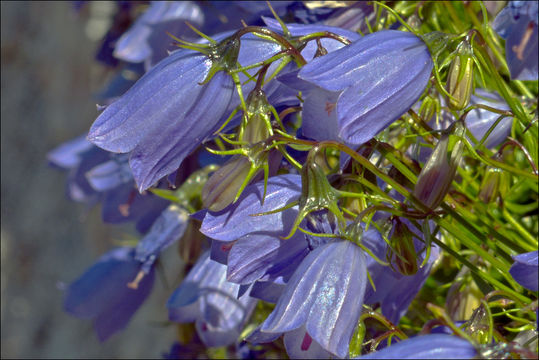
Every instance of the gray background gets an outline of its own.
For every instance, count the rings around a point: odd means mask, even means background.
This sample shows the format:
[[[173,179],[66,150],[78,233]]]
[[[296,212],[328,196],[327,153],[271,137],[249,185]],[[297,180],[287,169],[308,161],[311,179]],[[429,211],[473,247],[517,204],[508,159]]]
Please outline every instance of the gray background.
[[[70,2],[1,2],[1,358],[59,358],[158,357],[174,342],[175,328],[157,324],[166,320],[165,302],[173,289],[164,289],[164,285],[158,279],[151,296],[135,316],[125,331],[114,336],[102,345],[97,339],[90,321],[73,318],[62,311],[62,293],[59,284],[72,282],[103,253],[113,246],[112,240],[119,238],[126,229],[101,224],[99,207],[90,209],[84,205],[69,201],[65,194],[66,174],[47,166],[46,153],[58,145],[88,130],[97,113],[92,93],[98,90],[110,74],[92,60],[98,43],[90,39],[85,31],[88,20],[76,15]],[[172,284],[177,268],[173,257],[166,266],[168,279]]]

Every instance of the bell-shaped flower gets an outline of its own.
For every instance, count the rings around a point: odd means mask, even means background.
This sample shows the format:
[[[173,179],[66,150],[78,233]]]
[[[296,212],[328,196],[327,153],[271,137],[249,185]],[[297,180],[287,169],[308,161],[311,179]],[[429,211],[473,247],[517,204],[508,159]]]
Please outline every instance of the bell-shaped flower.
[[[444,132],[441,137],[430,157],[419,174],[417,182],[414,188],[413,196],[429,209],[434,210],[440,205],[449,190],[462,156],[464,145],[461,139],[464,135],[465,128],[463,122],[460,120],[453,124],[451,128]]]
[[[94,204],[98,201],[100,196],[98,191],[92,187],[85,175],[87,171],[100,164],[110,159],[110,154],[98,148],[91,143],[83,136],[79,136],[62,144],[51,151],[47,154],[47,158],[50,164],[59,168],[69,170],[66,189],[67,196],[72,200],[85,203]]]
[[[458,337],[442,334],[430,334],[407,339],[380,350],[356,358],[359,359],[449,359],[469,359],[474,358],[479,354],[472,343],[466,340]]]
[[[512,276],[519,284],[528,289],[532,291],[539,291],[538,283],[539,261],[538,251],[531,252],[520,254],[513,257],[515,263],[511,267],[509,271]]]
[[[493,27],[498,34],[506,40],[505,45],[505,53],[507,62],[510,72],[511,78],[515,80],[538,80],[538,3],[535,1],[510,1],[506,7],[498,14],[493,23]]]
[[[300,350],[307,353],[311,346],[319,346],[334,356],[347,357],[349,343],[360,316],[367,279],[366,274],[366,260],[363,251],[356,245],[348,241],[338,241],[325,244],[317,248],[307,256],[293,274],[277,303],[275,308],[262,325],[260,329],[262,333],[287,333],[304,327],[303,339],[299,341],[289,341],[288,346],[300,344]],[[304,357],[297,353],[287,347],[288,355],[296,357]]]
[[[113,55],[117,58],[127,62],[136,63],[148,61],[151,66],[166,56],[167,45],[171,44],[171,39],[166,32],[177,36],[190,30],[185,23],[187,21],[197,26],[201,26],[204,20],[204,15],[201,8],[195,2],[189,1],[152,1],[148,8],[135,22],[128,31],[121,36],[116,43]]]
[[[211,61],[206,55],[189,50],[182,49],[175,52],[157,64],[120,98],[105,109],[91,127],[88,139],[98,146],[109,151],[123,153],[130,152],[130,166],[139,189],[143,191],[179,167],[185,157],[204,141],[208,140],[221,125],[228,115],[235,90],[231,76],[224,71],[217,71],[209,80],[207,75],[221,68],[233,68],[238,60],[243,67],[266,59],[281,50],[278,44],[262,40],[251,34],[244,35],[240,41],[222,34],[217,39],[225,39],[218,43],[210,45],[209,52],[215,52]]]
[[[136,277],[141,264],[134,258],[135,250],[131,248],[122,247],[110,251],[104,255],[76,281],[67,288],[64,300],[64,310],[75,317],[93,319],[95,329],[100,341],[105,341],[113,334],[125,328],[133,315],[145,300],[151,291],[154,280],[154,272],[152,268],[140,282],[136,288],[127,286]]]
[[[211,238],[222,241],[234,241],[248,234],[273,234],[280,237],[291,228],[297,212],[297,206],[271,214],[256,216],[255,215],[279,209],[297,200],[301,193],[301,179],[300,175],[287,174],[269,178],[267,183],[266,196],[263,202],[264,186],[264,181],[249,185],[244,191],[237,202],[220,212],[215,213],[208,211],[205,216],[200,229],[202,233]]]
[[[467,115],[465,120],[466,126],[479,142],[500,116],[499,114],[482,108],[477,108],[470,111]],[[494,148],[503,142],[510,134],[513,121],[512,117],[503,117],[486,139],[484,145],[488,148]],[[476,89],[475,94],[471,96],[470,105],[482,104],[500,110],[509,110],[507,103],[498,95],[494,93],[488,92],[482,89]]]
[[[198,335],[206,346],[212,347],[217,346],[227,346],[236,342],[257,301],[247,295],[237,298],[240,285],[228,282],[226,278],[226,266],[218,263],[210,259],[209,252],[205,252],[199,259],[182,283],[174,292],[167,302],[167,307],[169,311],[169,320],[177,322],[195,322]]]
[[[303,127],[314,127],[318,124],[327,122],[331,124],[336,123],[338,138],[330,138],[331,133],[318,132],[310,135],[317,140],[336,140],[355,145],[366,142],[410,109],[423,92],[428,83],[433,65],[427,46],[421,39],[410,33],[398,31],[386,30],[367,35],[352,43],[328,54],[314,59],[299,71],[299,78],[309,82],[332,94],[328,94],[323,112],[311,114],[314,116],[303,117]]]

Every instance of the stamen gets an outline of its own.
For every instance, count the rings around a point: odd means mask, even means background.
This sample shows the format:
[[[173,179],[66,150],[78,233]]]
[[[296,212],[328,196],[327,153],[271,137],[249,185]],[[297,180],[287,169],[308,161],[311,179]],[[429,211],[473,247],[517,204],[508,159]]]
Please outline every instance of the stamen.
[[[520,43],[517,47],[515,44],[512,48],[512,51],[516,53],[517,57],[520,61],[524,61],[524,56],[523,54],[526,47],[530,39],[533,32],[534,25],[533,22],[530,22]]]
[[[139,284],[145,275],[145,272],[141,270],[137,273],[137,274],[135,278],[132,282],[127,283],[127,287],[134,290],[138,289]]]

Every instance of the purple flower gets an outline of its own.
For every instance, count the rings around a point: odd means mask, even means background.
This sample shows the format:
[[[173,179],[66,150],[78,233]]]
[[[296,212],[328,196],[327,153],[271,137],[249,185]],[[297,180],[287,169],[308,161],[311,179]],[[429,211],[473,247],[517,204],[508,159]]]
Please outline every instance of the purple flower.
[[[531,252],[520,254],[513,257],[515,263],[511,267],[509,271],[512,276],[519,284],[528,289],[534,291],[539,291],[538,282],[539,263],[538,256],[538,251]]]
[[[169,320],[177,322],[196,322],[197,333],[206,346],[212,347],[217,346],[226,346],[235,343],[257,301],[247,295],[237,298],[240,285],[226,281],[226,266],[211,260],[207,251],[199,259],[182,283],[174,292],[167,302],[167,307],[169,311]]]
[[[472,133],[479,142],[494,123],[500,115],[481,108],[477,108],[469,112],[465,120],[466,126]],[[507,103],[497,94],[488,92],[482,89],[476,89],[475,94],[471,96],[470,105],[483,104],[501,110],[509,110]],[[503,142],[510,133],[513,121],[511,117],[506,117],[501,120],[490,134],[484,143],[487,148],[494,148]]]
[[[200,85],[214,64],[205,55],[182,49],[175,52],[160,62],[148,72],[118,100],[107,107],[94,123],[87,138],[98,146],[109,151],[123,153],[130,152],[130,166],[139,189],[143,191],[178,168],[185,157],[203,142],[209,139],[227,117],[231,106],[234,89],[232,78],[223,71],[218,71],[208,83]],[[247,35],[242,38],[238,61],[245,66],[265,59],[279,51],[279,45],[259,39],[252,35]],[[236,51],[239,43],[232,44],[233,40],[228,39],[217,46],[228,46],[227,51]],[[227,34],[222,34],[219,38],[224,38]]]
[[[429,335],[419,336],[408,339],[392,345],[381,350],[358,357],[356,359],[392,359],[396,358],[401,359],[469,359],[474,358],[478,354],[475,348],[471,343],[464,339],[449,335],[441,334],[431,334]]]
[[[222,211],[217,213],[207,212],[202,223],[200,231],[210,238],[222,241],[234,241],[248,234],[269,234],[277,236],[285,235],[290,230],[298,211],[296,206],[281,212],[259,216],[250,216],[278,209],[298,199],[301,194],[301,176],[289,174],[272,177],[268,179],[266,198],[262,206],[262,197],[264,193],[263,182],[252,184],[246,188],[236,203],[229,206]]]
[[[188,216],[185,210],[179,208],[175,205],[171,205],[156,220],[148,233],[139,243],[135,249],[124,247],[111,250],[103,256],[77,280],[68,287],[64,302],[65,311],[77,317],[84,318],[93,318],[96,331],[100,340],[104,341],[114,333],[123,329],[151,291],[154,279],[154,269],[153,265],[159,253],[181,237],[186,229]]]
[[[493,23],[493,27],[498,34],[506,40],[505,47],[507,63],[510,71],[511,78],[517,80],[538,80],[538,5],[537,1],[510,1],[508,5],[498,14]]]
[[[138,244],[136,248],[135,259],[142,263],[141,271],[148,273],[160,252],[167,248],[180,238],[186,230],[189,216],[186,210],[178,206],[173,204],[163,211],[153,224],[150,230]]]
[[[304,134],[317,140],[336,140],[355,145],[364,143],[397,119],[415,103],[423,92],[428,83],[433,65],[427,46],[421,39],[410,33],[387,30],[367,35],[347,46],[311,61],[300,70],[299,78],[314,84],[327,92],[324,105],[324,111],[303,116]],[[336,125],[338,130],[336,139],[327,136],[334,136],[330,128]],[[319,124],[330,124],[325,126]]]
[[[310,253],[296,270],[288,283],[275,308],[262,325],[260,329],[262,333],[286,333],[299,329],[304,326],[306,331],[301,342],[291,340],[286,348],[290,357],[301,357],[301,351],[308,351],[313,342],[330,353],[340,357],[346,357],[348,353],[349,342],[357,325],[361,310],[367,280],[366,275],[366,262],[364,253],[358,246],[348,241],[337,241],[320,246]],[[293,344],[301,344],[298,349],[287,347]]]
[[[74,316],[81,318],[88,318],[93,319],[96,332],[100,341],[105,341],[113,334],[126,327],[130,319],[151,292],[154,280],[154,273],[152,268],[141,280],[136,288],[131,287],[127,285],[135,279],[139,271],[140,263],[134,259],[135,250],[131,248],[122,247],[114,249],[104,255],[76,281],[69,285],[66,292],[64,302],[64,310]]]
[[[147,66],[151,66],[166,56],[167,46],[172,43],[172,38],[166,33],[168,32],[176,36],[183,35],[184,32],[190,31],[184,21],[188,21],[196,26],[202,25],[204,18],[202,11],[198,5],[193,2],[189,1],[182,2],[178,1],[153,1],[145,12],[135,22],[130,29],[121,36],[116,43],[113,55],[119,59],[128,62],[136,63],[147,61]]]

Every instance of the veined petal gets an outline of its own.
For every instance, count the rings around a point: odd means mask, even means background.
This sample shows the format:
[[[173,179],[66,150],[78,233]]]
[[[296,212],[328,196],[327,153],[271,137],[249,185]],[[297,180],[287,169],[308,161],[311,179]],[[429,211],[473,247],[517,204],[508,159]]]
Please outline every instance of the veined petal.
[[[297,206],[274,214],[255,216],[251,215],[278,209],[298,199],[301,193],[301,176],[288,174],[276,176],[268,179],[266,198],[263,206],[261,203],[264,192],[264,181],[249,185],[244,191],[236,203],[217,213],[213,213],[208,211],[201,226],[200,231],[211,238],[223,241],[233,241],[247,234],[257,234],[264,233],[273,234],[278,236],[283,235],[290,229],[297,214]]]
[[[466,126],[472,133],[479,142],[489,129],[494,123],[500,115],[481,108],[477,108],[470,111],[467,115],[465,120]],[[504,117],[498,124],[490,134],[484,143],[487,148],[492,148],[502,143],[510,133],[513,121],[512,117]],[[509,107],[505,101],[497,95],[481,89],[476,89],[476,94],[471,96],[470,105],[483,104],[501,110],[509,110]]]
[[[134,148],[129,161],[140,191],[147,189],[160,179],[178,168],[185,157],[203,142],[207,140],[219,126],[219,122],[230,102],[234,91],[233,83],[231,77],[223,72],[218,72],[209,83],[202,87],[198,84],[193,86],[202,88],[194,98],[190,93],[191,102],[187,105],[183,100],[175,99],[176,105],[172,106],[176,109],[171,115],[175,115],[177,119],[162,124],[160,128],[153,127],[146,130],[146,135],[140,141],[138,145]],[[178,105],[186,106],[181,109]]]
[[[472,359],[478,354],[473,345],[464,339],[453,336],[442,334],[432,334],[430,335],[419,336],[405,340],[381,350],[358,357],[362,359],[390,359],[394,358],[405,359]]]
[[[200,258],[179,287],[175,291],[167,303],[170,320],[180,322],[191,322],[196,320],[197,331],[203,342],[208,346],[226,346],[236,341],[246,320],[256,304],[256,300],[246,295],[237,300],[237,296],[240,285],[226,281],[226,266],[218,263],[210,259],[209,252],[205,252]]]
[[[177,122],[184,117],[202,91],[204,87],[197,84],[203,81],[209,70],[211,64],[205,56],[191,51],[176,51],[149,71],[119,99],[107,107],[96,120],[89,131],[88,139],[101,148],[114,152],[128,152],[134,149],[145,136],[154,129],[162,129],[166,123]]]
[[[173,204],[163,211],[153,224],[150,230],[138,244],[136,248],[135,259],[143,263],[143,270],[148,269],[153,263],[161,251],[165,249],[180,238],[186,230],[189,216],[186,210]]]
[[[261,327],[262,332],[280,333],[294,330],[304,325],[310,336],[326,350],[338,356],[347,357],[350,339],[357,324],[361,311],[366,284],[366,262],[364,253],[358,246],[348,241],[339,241],[322,245],[310,253],[303,261],[289,281],[274,310],[268,317]]]
[[[277,237],[268,235],[247,235],[238,240],[231,249],[228,258],[227,277],[228,281],[240,284],[248,284],[260,279],[266,280],[267,276],[275,277],[278,276],[290,276],[309,251],[305,237],[301,232],[297,232],[293,237],[287,240],[282,240]]]
[[[347,46],[311,61],[300,70],[299,77],[329,91],[344,91],[338,99],[336,110],[338,115],[339,135],[347,143],[360,144],[370,139],[407,111],[420,96],[428,83],[433,65],[430,54],[425,43],[415,35],[406,32],[387,30],[367,35]]]

